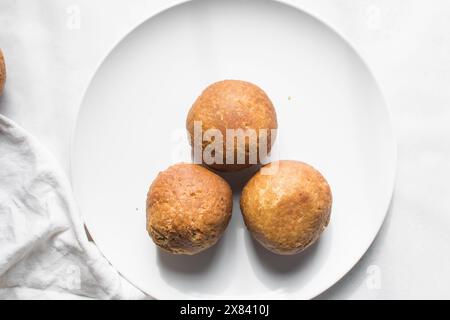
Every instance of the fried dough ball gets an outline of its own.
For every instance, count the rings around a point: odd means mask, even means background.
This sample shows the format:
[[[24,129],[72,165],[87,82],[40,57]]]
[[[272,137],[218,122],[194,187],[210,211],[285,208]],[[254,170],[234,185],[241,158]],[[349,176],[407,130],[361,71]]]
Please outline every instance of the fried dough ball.
[[[276,161],[262,168],[267,170],[264,174],[260,169],[249,181],[244,188],[241,197],[240,204],[245,223],[247,227],[258,242],[271,251],[278,254],[289,255],[299,253],[317,240],[329,222],[332,203],[332,196],[330,188],[324,177],[315,169],[307,164],[296,161]]]
[[[277,116],[272,103],[264,91],[252,83],[236,80],[224,80],[208,86],[197,99],[191,108],[187,117],[186,126],[190,136],[190,141],[193,148],[195,140],[194,127],[195,122],[200,122],[202,135],[199,143],[202,155],[214,139],[203,139],[207,131],[211,129],[221,132],[223,147],[208,153],[212,155],[210,160],[205,161],[205,156],[200,159],[203,163],[216,170],[223,171],[237,171],[261,162],[265,155],[269,153],[275,139],[275,134],[271,133],[271,129],[277,129]],[[227,129],[242,129],[241,134],[237,131],[227,137]],[[244,136],[242,141],[236,138],[236,134]],[[259,156],[260,147],[264,147],[262,151],[263,157]],[[232,145],[227,143],[227,139],[233,141]],[[260,134],[264,135],[265,139],[259,139]],[[249,129],[256,134],[251,136]]]
[[[219,176],[200,165],[192,164],[175,164],[159,174],[150,186],[147,197],[147,230],[156,245],[168,252],[175,254],[182,254],[193,255],[214,245],[222,235],[228,224],[231,217],[232,207],[232,191],[227,182]]]
[[[6,79],[6,70],[3,53],[2,52],[0,48],[0,95],[2,94],[4,87]]]

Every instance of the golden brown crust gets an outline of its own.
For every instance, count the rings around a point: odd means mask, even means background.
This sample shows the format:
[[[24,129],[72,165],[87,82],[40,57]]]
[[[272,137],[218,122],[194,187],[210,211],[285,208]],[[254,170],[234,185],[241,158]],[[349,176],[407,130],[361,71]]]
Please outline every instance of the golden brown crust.
[[[201,121],[203,133],[210,129],[218,129],[223,134],[225,144],[226,138],[226,129],[254,129],[258,135],[260,129],[268,129],[267,149],[270,150],[275,138],[270,135],[270,129],[277,129],[277,119],[275,110],[272,103],[264,91],[257,86],[248,82],[236,80],[224,80],[213,84],[207,87],[197,99],[191,108],[187,117],[186,126],[191,138],[191,145],[193,145],[194,133],[194,121]],[[247,140],[245,147],[246,151],[246,159],[245,164],[238,164],[237,160],[236,147],[236,139],[233,151],[235,155],[233,164],[226,164],[226,150],[224,147],[223,156],[223,164],[211,164],[210,167],[223,171],[236,171],[253,165],[249,163],[248,153],[251,148]],[[208,144],[206,143],[203,148]]]
[[[245,223],[255,239],[268,249],[279,254],[294,254],[300,252],[316,241],[329,222],[332,202],[331,190],[325,178],[314,168],[304,163],[296,161],[278,161],[268,165],[275,173],[263,175],[260,171],[253,176],[244,188],[241,197],[240,204]]]
[[[200,165],[190,164],[175,164],[159,174],[150,187],[147,196],[147,230],[155,243],[164,250],[177,254],[195,254],[215,244],[223,233],[226,228],[231,217],[232,207],[232,190],[225,180]]]
[[[3,92],[3,91],[6,79],[6,69],[4,59],[4,58],[1,48],[0,51],[0,96]]]

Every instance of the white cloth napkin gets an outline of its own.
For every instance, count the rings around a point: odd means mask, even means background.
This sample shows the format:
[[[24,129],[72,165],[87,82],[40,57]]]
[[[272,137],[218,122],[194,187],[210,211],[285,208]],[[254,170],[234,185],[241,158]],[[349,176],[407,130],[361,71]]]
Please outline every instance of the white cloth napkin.
[[[73,200],[70,185],[53,157],[35,140],[10,120],[0,115],[0,299],[82,299],[86,298],[109,299],[120,299],[145,298],[144,294],[122,279],[104,258],[93,243],[89,242]]]

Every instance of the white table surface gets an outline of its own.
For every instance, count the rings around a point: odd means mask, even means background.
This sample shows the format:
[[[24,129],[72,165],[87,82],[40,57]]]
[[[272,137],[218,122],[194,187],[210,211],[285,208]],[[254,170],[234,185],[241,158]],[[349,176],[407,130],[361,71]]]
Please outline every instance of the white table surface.
[[[337,284],[319,297],[326,299],[450,298],[450,192],[447,184],[450,174],[450,2],[443,0],[426,1],[420,0],[296,0],[302,7],[330,25],[349,40],[364,58],[380,83],[390,105],[394,128],[398,141],[398,168],[396,188],[390,210],[384,225],[370,249],[356,267]],[[0,113],[14,120],[27,129],[52,151],[68,173],[70,165],[70,137],[83,92],[101,59],[116,42],[134,26],[159,8],[168,7],[169,0],[39,0],[0,0],[0,45],[6,57],[8,76],[6,92],[0,99]]]

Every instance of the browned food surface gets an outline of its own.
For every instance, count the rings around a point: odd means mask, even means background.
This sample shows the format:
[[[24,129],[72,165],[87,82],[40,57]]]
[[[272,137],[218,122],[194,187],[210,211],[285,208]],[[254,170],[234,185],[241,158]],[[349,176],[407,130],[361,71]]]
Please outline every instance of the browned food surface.
[[[227,182],[219,176],[200,165],[190,164],[177,164],[160,173],[150,187],[147,197],[147,230],[155,243],[164,250],[176,254],[195,254],[215,244],[223,233],[226,228],[231,217],[232,207],[232,191]]]
[[[6,79],[6,70],[3,53],[2,52],[0,48],[0,95],[2,94],[4,87],[4,86]]]
[[[186,126],[191,138],[191,145],[193,145],[194,135],[194,121],[201,121],[203,134],[206,130],[213,129],[219,129],[223,136],[224,147],[220,154],[223,164],[211,164],[210,167],[223,171],[236,171],[250,166],[248,154],[252,148],[260,149],[257,141],[256,146],[247,138],[245,144],[245,164],[239,164],[237,161],[237,139],[234,139],[234,147],[227,150],[234,153],[234,163],[230,164],[226,164],[226,160],[227,148],[225,147],[226,135],[226,129],[254,129],[258,136],[260,129],[268,129],[267,149],[269,152],[275,138],[271,136],[270,129],[277,129],[277,119],[275,110],[272,103],[264,91],[257,86],[248,82],[236,80],[224,80],[213,84],[207,87],[197,99],[191,108],[187,117]],[[203,150],[209,143],[207,142],[203,144]]]
[[[329,222],[332,203],[332,196],[330,188],[324,177],[312,167],[304,163],[296,161],[277,161],[266,166],[273,174],[264,175],[260,171],[252,177],[243,190],[240,203],[245,223],[255,239],[268,249],[279,254],[294,254],[300,252],[316,241]]]

